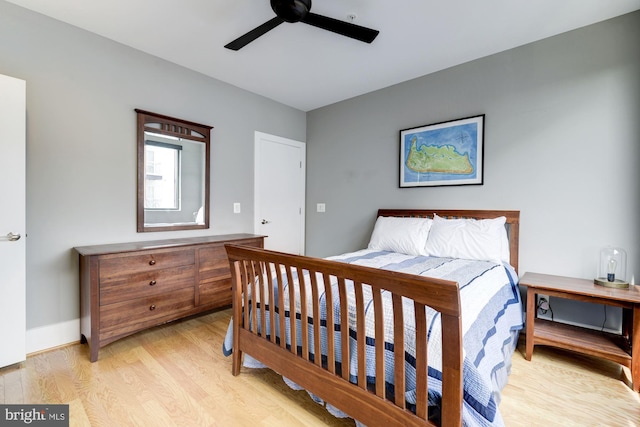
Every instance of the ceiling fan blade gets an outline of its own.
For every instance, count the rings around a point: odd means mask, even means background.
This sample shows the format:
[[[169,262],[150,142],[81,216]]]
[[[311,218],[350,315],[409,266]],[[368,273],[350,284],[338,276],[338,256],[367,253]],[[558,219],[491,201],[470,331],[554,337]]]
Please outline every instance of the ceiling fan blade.
[[[355,39],[368,43],[371,43],[379,33],[379,31],[357,25],[347,22],[309,12],[301,21],[305,23],[320,28]]]
[[[224,46],[226,48],[237,51],[248,44],[284,22],[284,20],[278,17],[275,17],[270,20],[250,31]]]

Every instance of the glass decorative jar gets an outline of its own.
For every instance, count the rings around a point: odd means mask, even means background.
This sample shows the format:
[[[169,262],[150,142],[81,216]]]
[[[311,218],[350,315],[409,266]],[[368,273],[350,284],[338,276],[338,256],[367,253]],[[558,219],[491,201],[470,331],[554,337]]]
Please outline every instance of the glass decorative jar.
[[[627,266],[627,256],[625,250],[617,247],[607,246],[600,251],[598,278],[594,279],[594,283],[603,286],[617,288],[629,288],[629,283],[626,278]]]

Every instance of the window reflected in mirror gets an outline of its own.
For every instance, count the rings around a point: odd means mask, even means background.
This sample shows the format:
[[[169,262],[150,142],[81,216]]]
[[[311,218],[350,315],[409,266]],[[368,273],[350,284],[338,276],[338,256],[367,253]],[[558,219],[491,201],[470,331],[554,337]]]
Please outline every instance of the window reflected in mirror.
[[[145,132],[145,209],[172,210],[180,210],[180,190],[181,186],[180,171],[180,163],[181,161],[180,152],[183,146],[175,144],[167,144],[147,139],[156,135]]]
[[[136,110],[138,117],[138,231],[162,231],[209,228],[209,175],[210,131],[211,127],[140,110]]]

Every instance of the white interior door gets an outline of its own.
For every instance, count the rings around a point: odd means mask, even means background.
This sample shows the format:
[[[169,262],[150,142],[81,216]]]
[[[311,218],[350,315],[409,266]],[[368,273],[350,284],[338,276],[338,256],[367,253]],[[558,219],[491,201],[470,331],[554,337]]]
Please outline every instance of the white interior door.
[[[304,254],[305,204],[305,187],[306,147],[304,143],[259,132],[255,132],[255,233],[268,236],[265,240],[265,248],[299,255]]]
[[[26,216],[26,81],[0,75],[0,150],[2,162],[0,169],[0,190],[3,202],[0,211],[0,361],[0,368],[25,360],[26,356],[26,247],[25,240]]]

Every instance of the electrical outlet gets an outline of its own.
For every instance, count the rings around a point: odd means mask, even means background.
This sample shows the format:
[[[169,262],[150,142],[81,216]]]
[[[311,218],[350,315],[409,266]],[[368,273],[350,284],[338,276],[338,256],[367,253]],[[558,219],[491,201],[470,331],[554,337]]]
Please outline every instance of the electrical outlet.
[[[540,310],[545,311],[549,310],[550,305],[549,304],[548,300],[545,298],[539,298],[538,302],[538,306]]]
[[[537,296],[536,305],[536,309],[539,315],[540,314],[547,314],[551,309],[549,297],[547,295],[539,294]]]
[[[241,204],[237,202],[236,202],[234,203],[233,204],[233,212],[236,213],[241,213]]]
[[[549,300],[549,298],[547,295],[541,294],[537,294],[536,299],[536,306],[540,306],[539,305],[541,301],[541,300],[545,300],[548,304]]]

